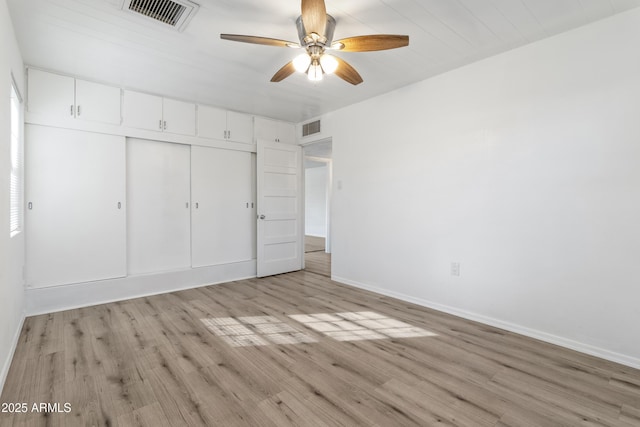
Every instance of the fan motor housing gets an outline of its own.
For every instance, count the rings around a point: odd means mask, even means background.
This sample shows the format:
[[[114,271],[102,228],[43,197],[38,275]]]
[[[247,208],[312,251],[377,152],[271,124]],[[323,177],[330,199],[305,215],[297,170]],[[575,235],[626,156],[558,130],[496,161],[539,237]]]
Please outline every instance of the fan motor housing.
[[[315,40],[309,41],[307,32],[302,21],[302,16],[299,16],[296,21],[296,25],[301,46],[306,47],[310,45],[317,44],[324,46],[330,46],[333,40],[334,33],[336,22],[334,18],[331,15],[327,14],[327,23],[325,33],[324,35],[319,35],[320,37],[317,41]]]

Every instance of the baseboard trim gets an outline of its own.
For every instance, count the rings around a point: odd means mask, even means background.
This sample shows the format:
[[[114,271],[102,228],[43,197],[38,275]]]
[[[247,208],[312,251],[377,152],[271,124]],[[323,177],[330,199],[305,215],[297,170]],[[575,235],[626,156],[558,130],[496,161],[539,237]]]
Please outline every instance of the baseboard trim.
[[[21,315],[21,319],[17,328],[15,332],[13,340],[10,351],[6,359],[3,364],[2,369],[0,372],[0,394],[1,396],[8,375],[19,340],[24,324],[26,317],[26,312],[22,311]]]
[[[373,286],[337,276],[331,276],[332,280],[343,284],[387,296],[460,317],[466,319],[502,329],[542,341],[553,344],[613,362],[637,369],[640,369],[640,359],[630,356],[618,353],[562,337],[479,314],[444,305],[408,295]]]
[[[27,308],[26,312],[28,316],[44,314],[143,297],[246,279],[256,277],[256,260],[250,261],[151,274],[140,275],[60,286],[40,288],[27,288],[26,293]]]

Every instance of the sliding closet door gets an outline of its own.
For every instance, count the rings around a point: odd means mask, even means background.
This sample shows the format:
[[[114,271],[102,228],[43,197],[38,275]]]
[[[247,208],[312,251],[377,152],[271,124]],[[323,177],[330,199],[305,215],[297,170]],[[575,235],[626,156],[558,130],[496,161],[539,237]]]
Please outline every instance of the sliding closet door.
[[[192,267],[198,267],[251,260],[254,254],[255,238],[255,207],[252,191],[252,154],[248,152],[192,146],[191,156],[192,178]]]
[[[31,125],[27,125],[25,137],[26,253],[27,275],[26,279],[28,287],[44,287],[126,276],[125,159],[125,137]]]
[[[138,274],[190,268],[190,146],[148,140],[127,139],[127,155],[128,257],[128,274]]]

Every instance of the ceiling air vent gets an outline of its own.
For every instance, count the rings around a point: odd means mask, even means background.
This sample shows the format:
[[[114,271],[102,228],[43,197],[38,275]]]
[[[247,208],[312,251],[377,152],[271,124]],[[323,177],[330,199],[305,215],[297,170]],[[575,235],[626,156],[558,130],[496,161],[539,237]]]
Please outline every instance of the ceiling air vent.
[[[304,137],[319,133],[320,133],[320,120],[319,120],[312,122],[304,124],[303,123],[302,130],[302,136]]]
[[[195,13],[199,6],[191,1],[185,0],[171,1],[173,0],[125,0],[123,4],[123,9],[134,13],[143,15],[147,17],[171,26],[182,32]]]

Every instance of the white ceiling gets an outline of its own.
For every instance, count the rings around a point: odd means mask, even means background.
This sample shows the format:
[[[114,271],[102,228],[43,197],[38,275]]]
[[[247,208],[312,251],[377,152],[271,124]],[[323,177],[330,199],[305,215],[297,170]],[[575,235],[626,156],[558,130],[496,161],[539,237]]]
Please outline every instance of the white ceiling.
[[[26,64],[121,86],[255,114],[298,122],[409,84],[507,50],[640,6],[640,0],[326,0],[327,11],[337,20],[335,39],[358,35],[382,33],[410,35],[410,47],[380,52],[337,54],[357,68],[365,82],[353,87],[332,75],[315,85],[298,73],[279,83],[270,83],[271,75],[300,52],[292,49],[253,45],[220,40],[219,33],[256,35],[297,41],[295,20],[300,13],[300,2],[296,0],[196,0],[201,8],[183,33],[165,25],[119,10],[123,0],[7,0],[23,56]]]

